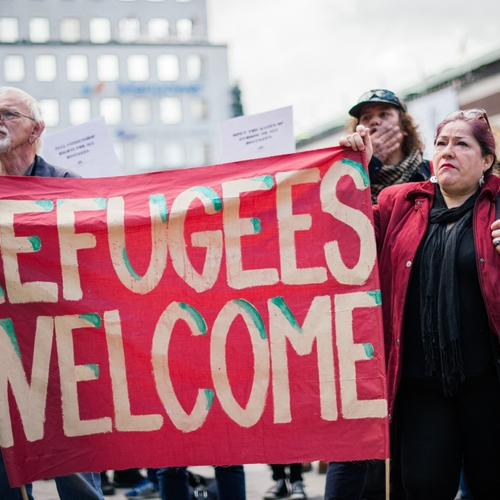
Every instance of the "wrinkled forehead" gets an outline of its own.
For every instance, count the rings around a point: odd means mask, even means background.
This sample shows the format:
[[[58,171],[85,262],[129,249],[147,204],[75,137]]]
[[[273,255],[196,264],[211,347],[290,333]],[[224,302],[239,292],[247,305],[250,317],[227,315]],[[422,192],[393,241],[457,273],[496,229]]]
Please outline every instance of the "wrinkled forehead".
[[[0,109],[4,109],[6,108],[21,112],[27,114],[29,110],[27,105],[23,101],[22,95],[14,91],[8,90],[0,94]]]
[[[360,114],[360,119],[366,115],[376,114],[383,111],[392,110],[397,113],[399,108],[391,104],[387,103],[368,103],[362,107]]]
[[[441,129],[439,133],[438,137],[470,137],[474,138],[471,128],[469,124],[466,120],[453,120],[445,124]]]

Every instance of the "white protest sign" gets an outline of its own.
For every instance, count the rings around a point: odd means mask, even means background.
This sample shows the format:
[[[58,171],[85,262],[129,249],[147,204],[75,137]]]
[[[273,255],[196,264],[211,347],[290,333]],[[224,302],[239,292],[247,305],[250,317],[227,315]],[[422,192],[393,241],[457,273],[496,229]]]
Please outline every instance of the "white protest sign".
[[[113,147],[104,118],[100,117],[91,121],[53,133],[44,137],[42,156],[47,162],[60,167],[69,169],[85,177],[99,177],[123,175],[122,169]]]
[[[287,107],[255,115],[238,117],[220,123],[222,154],[223,162],[229,162],[291,153],[295,152],[295,140],[293,132],[293,123],[292,106]]]

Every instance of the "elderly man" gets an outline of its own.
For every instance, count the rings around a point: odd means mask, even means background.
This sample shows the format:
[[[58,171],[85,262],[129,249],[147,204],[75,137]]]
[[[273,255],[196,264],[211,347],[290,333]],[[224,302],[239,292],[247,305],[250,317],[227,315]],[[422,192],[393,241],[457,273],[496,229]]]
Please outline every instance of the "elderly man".
[[[10,87],[0,87],[0,173],[4,175],[59,177],[79,177],[69,171],[52,166],[45,162],[37,153],[41,147],[41,141],[40,137],[45,127],[38,102],[28,94],[18,89]],[[80,473],[55,478],[57,489],[62,500],[103,500],[100,483],[100,473]],[[21,500],[21,493],[19,488],[10,488],[8,481],[2,456],[0,455],[0,499],[5,500]],[[26,487],[30,500],[33,500],[31,484]]]

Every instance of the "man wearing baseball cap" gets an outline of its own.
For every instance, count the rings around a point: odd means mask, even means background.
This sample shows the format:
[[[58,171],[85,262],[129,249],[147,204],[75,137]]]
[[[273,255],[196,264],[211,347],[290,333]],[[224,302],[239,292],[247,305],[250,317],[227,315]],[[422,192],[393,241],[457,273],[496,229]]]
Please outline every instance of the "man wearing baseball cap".
[[[402,183],[423,181],[429,178],[431,174],[429,161],[423,160],[422,156],[424,147],[416,126],[404,103],[391,91],[384,89],[374,89],[362,95],[357,104],[350,109],[349,113],[353,118],[351,125],[353,131],[359,123],[369,129],[373,146],[373,156],[369,165],[372,199],[374,204],[381,190],[389,185]]]
[[[349,110],[349,114],[353,117],[349,127],[353,132],[359,123],[369,129],[373,147],[373,155],[369,165],[370,184],[372,200],[375,205],[380,191],[386,187],[395,184],[424,181],[431,176],[430,162],[423,159],[423,143],[412,118],[407,111],[406,105],[391,91],[384,89],[374,89],[362,95],[357,103]],[[324,500],[377,500],[385,498],[385,465],[383,461],[357,461],[355,462],[332,462],[328,465]],[[391,498],[404,498],[403,493],[399,491],[392,491]],[[397,459],[393,458],[394,470],[397,470]]]

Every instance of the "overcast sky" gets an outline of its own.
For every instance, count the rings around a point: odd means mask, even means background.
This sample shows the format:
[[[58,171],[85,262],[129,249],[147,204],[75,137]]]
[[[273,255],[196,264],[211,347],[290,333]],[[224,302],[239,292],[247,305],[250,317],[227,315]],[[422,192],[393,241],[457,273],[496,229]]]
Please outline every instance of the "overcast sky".
[[[230,79],[240,83],[245,114],[254,114],[293,104],[295,131],[298,135],[344,114],[365,90],[381,87],[401,91],[417,83],[423,78],[500,48],[500,0],[495,0],[285,0],[207,0],[209,38],[212,43],[228,44]]]

